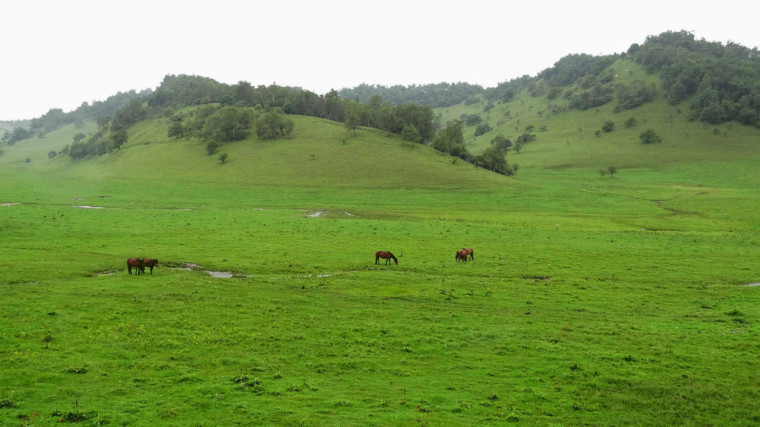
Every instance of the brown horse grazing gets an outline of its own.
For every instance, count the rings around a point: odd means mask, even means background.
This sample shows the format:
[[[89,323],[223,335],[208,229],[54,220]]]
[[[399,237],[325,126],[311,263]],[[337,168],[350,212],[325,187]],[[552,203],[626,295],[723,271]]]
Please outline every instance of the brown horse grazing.
[[[144,275],[145,271],[145,267],[149,267],[150,269],[150,274],[152,274],[153,268],[158,265],[158,260],[156,259],[146,259],[142,260],[144,261],[141,271]]]
[[[463,248],[464,252],[465,250],[466,255],[469,255],[471,260],[474,260],[474,253],[472,248]]]
[[[398,260],[397,259],[391,252],[387,251],[377,251],[375,255],[376,259],[375,264],[379,264],[379,259],[382,258],[386,260],[385,265],[389,264],[391,259],[396,263],[394,264],[398,264]]]
[[[139,275],[142,272],[144,272],[144,259],[136,258],[129,258],[127,261],[127,265],[128,271],[131,276],[132,272],[132,268],[135,268],[135,275]]]
[[[467,256],[468,256],[465,250],[464,249],[462,250],[457,250],[455,257],[455,258],[457,262],[462,261],[466,263],[467,261]]]

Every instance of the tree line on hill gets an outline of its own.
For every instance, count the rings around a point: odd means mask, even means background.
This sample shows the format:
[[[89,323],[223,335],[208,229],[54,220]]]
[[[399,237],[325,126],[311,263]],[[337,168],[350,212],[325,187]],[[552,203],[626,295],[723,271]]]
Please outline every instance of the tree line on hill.
[[[587,110],[616,101],[614,111],[621,111],[638,107],[656,99],[660,91],[654,84],[636,80],[627,84],[616,83],[613,64],[621,58],[628,58],[645,67],[648,73],[659,73],[665,98],[673,105],[690,100],[690,119],[715,124],[734,120],[747,125],[760,126],[760,57],[756,48],[751,49],[732,43],[724,44],[696,39],[691,32],[681,31],[649,36],[642,45],[634,44],[624,53],[599,56],[584,54],[567,55],[534,77],[523,76],[486,89],[465,83],[383,87],[364,84],[352,89],[333,90],[323,95],[293,87],[253,85],[245,80],[229,86],[206,77],[182,75],[167,75],[155,91],[119,93],[102,102],[85,103],[70,114],[55,108],[31,122],[29,127],[18,126],[3,136],[2,141],[8,144],[36,135],[41,136],[63,125],[94,119],[98,121],[98,130],[90,135],[78,134],[65,152],[74,158],[103,154],[118,149],[127,141],[127,128],[143,119],[165,117],[171,121],[169,133],[171,137],[200,137],[207,141],[210,155],[224,142],[245,138],[252,128],[261,139],[274,139],[287,136],[292,130],[292,122],[286,117],[291,114],[312,116],[344,123],[350,132],[364,125],[401,136],[405,141],[426,144],[446,153],[502,173],[509,173],[509,168],[486,160],[507,152],[502,142],[492,140],[491,151],[475,157],[468,153],[461,134],[465,125],[477,126],[476,135],[491,132],[489,124],[470,122],[470,117],[441,124],[431,108],[486,100],[485,112],[498,102],[509,103],[524,90],[533,97],[546,97],[555,113],[567,109]],[[197,105],[190,113],[176,113]]]
[[[441,127],[431,107],[412,103],[393,105],[378,94],[372,95],[366,104],[358,100],[341,98],[335,90],[321,96],[301,89],[273,85],[255,87],[244,80],[230,86],[206,77],[183,75],[167,75],[157,90],[144,98],[132,100],[110,117],[99,119],[97,131],[88,137],[77,135],[74,142],[62,151],[74,159],[103,154],[119,149],[127,140],[126,128],[144,119],[162,117],[170,121],[167,136],[175,139],[192,137],[205,140],[208,154],[214,154],[224,143],[245,139],[253,129],[259,138],[269,140],[288,137],[295,127],[288,115],[294,114],[317,117],[344,123],[346,129],[355,133],[359,126],[372,127],[397,136],[413,144],[430,144],[433,148],[499,173],[512,174],[517,168],[507,166],[504,156],[508,147],[503,144],[495,144],[491,150],[479,156],[473,156],[467,151],[463,136],[464,124],[460,119]]]
[[[668,31],[656,36],[649,36],[644,43],[631,45],[626,53],[598,56],[579,54],[565,56],[535,77],[523,76],[484,90],[485,98],[509,102],[519,91],[526,90],[533,96],[544,96],[549,100],[562,99],[566,108],[584,110],[601,106],[616,100],[615,112],[638,107],[657,98],[659,89],[654,85],[637,80],[628,85],[614,82],[614,69],[610,66],[618,59],[629,58],[644,67],[648,73],[660,76],[664,97],[672,106],[689,100],[690,119],[712,124],[734,121],[747,125],[760,127],[760,53],[756,47],[751,49],[732,42],[725,44],[696,39],[693,33],[685,31]]]
[[[633,44],[628,52],[636,62],[646,67],[648,72],[660,74],[666,99],[673,105],[691,99],[691,119],[716,124],[728,121],[736,121],[745,125],[760,126],[760,53],[756,47],[751,49],[732,42],[725,44],[696,39],[692,33],[684,31],[663,33],[658,36],[649,36],[643,45]]]

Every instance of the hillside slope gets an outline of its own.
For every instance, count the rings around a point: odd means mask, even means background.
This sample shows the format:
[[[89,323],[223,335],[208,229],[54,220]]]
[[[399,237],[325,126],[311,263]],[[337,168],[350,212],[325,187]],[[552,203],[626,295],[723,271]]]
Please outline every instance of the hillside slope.
[[[204,142],[197,139],[171,139],[167,137],[167,122],[158,118],[141,122],[129,129],[129,142],[111,154],[74,161],[64,154],[49,160],[48,152],[61,150],[71,142],[72,135],[80,130],[67,126],[40,139],[35,138],[22,141],[8,148],[0,160],[2,166],[93,180],[111,178],[130,180],[155,180],[206,183],[227,183],[231,185],[264,185],[302,187],[405,188],[440,188],[509,185],[510,179],[453,159],[428,147],[403,142],[398,138],[373,129],[359,129],[355,138],[342,124],[306,116],[294,116],[295,130],[291,138],[265,142],[251,135],[246,140],[223,145],[219,150],[230,155],[225,163],[220,162],[217,155],[207,156]]]
[[[560,170],[568,168],[590,169],[594,171],[614,165],[619,169],[676,169],[700,164],[725,167],[730,174],[734,164],[740,169],[749,162],[749,167],[760,167],[760,129],[732,122],[715,125],[689,120],[689,101],[672,106],[664,99],[660,77],[650,74],[630,59],[619,59],[608,68],[615,75],[612,84],[629,84],[637,79],[658,88],[656,100],[629,110],[616,111],[614,101],[596,108],[585,110],[570,109],[561,97],[551,99],[545,94],[534,96],[527,90],[521,90],[512,101],[490,104],[484,97],[480,102],[435,109],[442,123],[478,114],[492,130],[479,136],[474,136],[477,126],[473,125],[465,128],[465,139],[469,151],[473,154],[483,153],[495,136],[502,135],[514,142],[523,134],[536,135],[535,141],[526,143],[518,153],[513,148],[508,151],[507,159],[510,164],[519,163],[521,173],[544,169]],[[653,129],[663,142],[654,144],[642,144],[639,135],[647,129]],[[601,127],[607,122],[614,123],[614,130],[605,133]],[[573,85],[565,91],[579,90],[578,85]],[[631,120],[632,126],[625,125]]]

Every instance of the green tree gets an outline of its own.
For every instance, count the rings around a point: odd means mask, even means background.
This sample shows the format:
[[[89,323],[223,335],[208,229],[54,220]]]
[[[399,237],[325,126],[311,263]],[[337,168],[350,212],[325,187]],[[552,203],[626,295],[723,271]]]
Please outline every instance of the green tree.
[[[639,137],[641,142],[647,144],[657,143],[661,142],[661,138],[656,134],[654,130],[650,129],[648,129],[641,133]]]
[[[359,104],[353,101],[349,101],[346,105],[345,110],[345,115],[344,124],[346,129],[353,132],[353,136],[356,136],[356,129],[360,126],[361,118],[360,112],[360,108]]]
[[[524,143],[518,140],[514,145],[514,148],[513,148],[516,153],[519,154],[523,147]]]
[[[495,147],[502,152],[506,153],[509,148],[512,147],[512,142],[501,134],[497,134],[490,142],[490,144]]]
[[[465,122],[467,126],[473,126],[478,124],[482,122],[482,118],[480,115],[476,114],[472,114],[466,116]]]
[[[474,134],[475,137],[482,135],[491,131],[493,129],[486,123],[482,123],[477,126],[475,131]]]
[[[421,138],[420,134],[417,130],[412,123],[404,126],[402,130],[401,135],[402,140],[411,142],[416,143],[420,142],[420,138]]]
[[[237,84],[232,86],[232,91],[236,100],[240,105],[249,106],[253,106],[255,103],[255,96],[254,89],[250,82],[244,81],[239,81]]]
[[[399,134],[405,125],[409,124],[414,125],[420,134],[422,142],[428,141],[436,135],[434,124],[434,120],[435,116],[432,110],[429,106],[420,106],[413,104],[397,105],[393,110],[393,114],[395,118],[395,124],[394,133]]]
[[[8,145],[12,145],[21,140],[29,138],[32,136],[32,131],[28,129],[22,127],[18,127],[13,129],[7,142]]]
[[[134,99],[128,104],[117,111],[114,115],[111,125],[111,129],[114,131],[125,129],[138,122],[146,117],[147,112],[143,105],[143,99]]]
[[[228,158],[228,155],[225,151],[218,156],[218,161],[219,159],[220,163],[224,164]]]
[[[126,129],[121,129],[111,133],[110,138],[111,136],[111,142],[109,145],[109,151],[112,151],[118,149],[126,143],[128,139],[128,135],[127,134]]]
[[[167,135],[169,138],[173,138],[178,139],[184,136],[185,131],[185,127],[183,126],[182,122],[178,121],[173,121],[169,126]]]
[[[234,106],[225,106],[207,118],[203,127],[201,134],[206,141],[212,142],[221,143],[245,139],[248,134],[252,119],[252,112],[246,109],[239,108]]]
[[[460,158],[467,158],[469,154],[466,149],[463,136],[464,124],[461,120],[455,120],[448,123],[445,128],[438,132],[433,142],[433,147],[438,150]]]
[[[505,157],[505,153],[496,146],[492,146],[488,148],[480,155],[476,159],[476,164],[494,172],[506,175],[508,171],[507,164]]]
[[[615,127],[615,123],[613,121],[609,120],[606,120],[601,129],[605,132],[611,132],[613,131]]]
[[[272,108],[270,111],[262,115],[256,122],[256,131],[258,136],[262,139],[271,139],[276,140],[279,136],[286,137],[294,130],[294,122],[289,118],[285,116],[279,108]]]

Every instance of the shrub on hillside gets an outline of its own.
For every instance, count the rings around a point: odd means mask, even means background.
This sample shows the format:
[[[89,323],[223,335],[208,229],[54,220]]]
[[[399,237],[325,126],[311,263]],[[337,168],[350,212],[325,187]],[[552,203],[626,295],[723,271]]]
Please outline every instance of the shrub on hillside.
[[[474,136],[479,136],[491,131],[493,129],[486,123],[484,123],[477,126],[475,131]]]
[[[661,142],[661,138],[656,134],[654,130],[650,129],[646,130],[640,134],[640,140],[641,142],[646,144],[657,143]]]

